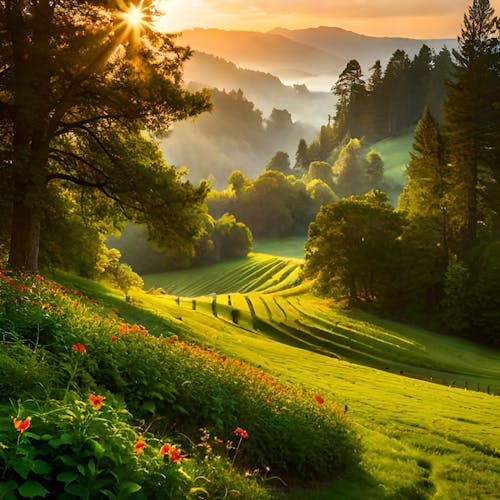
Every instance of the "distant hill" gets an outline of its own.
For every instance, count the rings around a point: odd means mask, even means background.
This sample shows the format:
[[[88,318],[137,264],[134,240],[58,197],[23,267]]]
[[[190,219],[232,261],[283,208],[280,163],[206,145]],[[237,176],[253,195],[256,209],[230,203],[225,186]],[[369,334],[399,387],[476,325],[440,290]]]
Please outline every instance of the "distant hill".
[[[198,29],[184,31],[179,41],[195,50],[221,57],[242,67],[271,73],[289,84],[295,81],[299,83],[304,82],[318,90],[318,79],[324,91],[328,91],[349,60],[354,58],[359,61],[366,74],[373,63],[379,58],[384,66],[394,51],[401,48],[411,56],[417,53],[424,43],[438,51],[445,45],[450,49],[456,46],[456,40],[450,39],[418,40],[420,39],[375,37],[362,35],[336,27],[318,27],[296,30],[278,28],[266,33],[247,31],[229,31],[217,29]]]
[[[251,31],[229,31],[217,29],[204,29],[198,28],[193,30],[187,30],[182,33],[180,40],[181,44],[189,45],[192,49],[219,56],[245,68],[256,69],[279,76],[282,71],[299,71],[314,75],[327,73],[336,74],[343,63],[343,58],[334,56],[318,47],[313,47],[277,33],[263,33]]]
[[[357,59],[366,74],[376,60],[380,59],[383,67],[395,50],[401,49],[408,53],[410,57],[418,53],[422,45],[426,44],[437,52],[445,45],[450,49],[457,46],[456,39],[415,39],[366,36],[339,28],[321,26],[323,27],[293,30],[277,28],[267,34],[279,35],[302,44],[313,47],[330,54],[337,60],[342,61],[343,65],[351,59]]]
[[[234,63],[219,57],[199,51],[195,51],[192,57],[185,65],[184,78],[187,83],[194,83],[209,87],[227,91],[241,89],[248,99],[255,103],[256,107],[262,111],[265,116],[269,115],[273,108],[286,109],[292,114],[294,121],[298,121],[311,124],[319,128],[327,119],[327,113],[333,114],[335,107],[335,98],[330,92],[311,92],[304,86],[284,85],[279,78],[267,72],[241,68]],[[334,81],[332,76],[332,86]]]

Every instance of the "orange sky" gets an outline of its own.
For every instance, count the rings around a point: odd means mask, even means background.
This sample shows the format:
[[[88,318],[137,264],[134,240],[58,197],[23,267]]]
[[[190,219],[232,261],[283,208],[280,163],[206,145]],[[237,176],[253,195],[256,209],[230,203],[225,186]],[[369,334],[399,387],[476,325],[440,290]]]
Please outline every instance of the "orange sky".
[[[266,31],[279,26],[292,29],[297,28],[324,26],[335,26],[368,35],[379,36],[401,36],[415,38],[455,38],[459,32],[464,13],[473,0],[254,0],[158,0],[167,12],[162,23],[167,31],[178,31],[194,27],[214,27],[229,30],[247,30]],[[500,0],[490,0],[492,7],[500,15]]]

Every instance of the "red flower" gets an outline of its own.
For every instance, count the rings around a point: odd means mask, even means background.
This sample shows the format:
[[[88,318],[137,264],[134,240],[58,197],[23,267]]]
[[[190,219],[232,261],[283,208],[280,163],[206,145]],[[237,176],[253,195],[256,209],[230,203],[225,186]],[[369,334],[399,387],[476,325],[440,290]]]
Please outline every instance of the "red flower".
[[[171,446],[169,454],[170,458],[173,462],[175,462],[179,461],[180,457],[180,451],[176,448]]]
[[[92,393],[91,393],[88,398],[90,402],[92,405],[92,409],[96,411],[100,409],[102,406],[105,399],[105,397],[101,395],[97,395],[97,396]]]
[[[76,343],[71,347],[72,351],[82,353],[80,354],[84,354],[86,353],[86,349],[83,343]]]
[[[31,417],[29,416],[24,420],[20,420],[14,417],[12,417],[13,424],[16,430],[22,433],[30,427],[31,423]]]
[[[111,338],[112,343],[113,342],[116,342],[117,340],[117,336],[113,335]]]
[[[168,455],[170,459],[174,462],[175,462],[179,461],[180,457],[180,450],[174,446],[172,446],[168,444],[164,444],[160,449],[160,455],[163,456]]]
[[[247,439],[249,436],[246,430],[242,429],[241,427],[237,427],[233,432],[235,436],[239,436],[245,439]]]
[[[318,404],[322,404],[324,403],[324,399],[320,396],[318,395],[314,395],[314,397]]]
[[[140,455],[142,455],[144,452],[144,448],[146,447],[146,443],[144,441],[140,440],[134,445],[134,452]]]

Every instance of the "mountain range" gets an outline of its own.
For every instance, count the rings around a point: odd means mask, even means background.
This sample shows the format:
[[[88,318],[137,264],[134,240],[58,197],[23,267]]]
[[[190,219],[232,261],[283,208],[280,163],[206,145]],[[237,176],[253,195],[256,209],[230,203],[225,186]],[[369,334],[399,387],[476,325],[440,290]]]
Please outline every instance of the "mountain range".
[[[211,115],[204,115],[197,120],[175,124],[169,137],[162,144],[167,161],[175,165],[187,165],[190,171],[190,178],[195,181],[210,176],[215,186],[223,188],[229,171],[240,168],[252,178],[262,171],[274,152],[281,150],[288,153],[293,164],[299,135],[310,142],[335,111],[335,97],[330,90],[350,59],[358,59],[367,80],[372,65],[378,60],[385,66],[396,49],[404,49],[411,59],[425,43],[438,53],[444,45],[450,50],[458,45],[455,39],[423,40],[366,36],[334,27],[319,27],[307,29],[293,30],[278,28],[266,33],[251,31],[234,31],[198,28],[182,32],[177,41],[179,45],[189,46],[194,52],[184,69],[184,79],[187,85],[195,88],[206,87],[228,92],[241,89],[244,95],[263,115],[261,136],[267,133],[266,142],[274,148],[262,147],[262,137],[257,141],[248,137],[240,127],[231,127],[232,117],[227,114],[232,110],[226,106],[223,112],[214,111]],[[289,111],[293,122],[282,135],[272,135],[266,128],[266,120],[275,108]],[[242,112],[235,107],[234,114]],[[226,131],[222,128],[226,122]]]

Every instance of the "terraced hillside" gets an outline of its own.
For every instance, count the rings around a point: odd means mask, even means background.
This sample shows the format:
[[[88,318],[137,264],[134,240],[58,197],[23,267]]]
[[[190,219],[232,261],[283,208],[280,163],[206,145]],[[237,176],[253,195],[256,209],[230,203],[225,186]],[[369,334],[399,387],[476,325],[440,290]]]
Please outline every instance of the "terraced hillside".
[[[145,288],[162,288],[167,294],[190,297],[203,295],[239,292],[243,293],[254,292],[271,292],[288,289],[299,283],[299,273],[302,260],[297,258],[290,258],[276,257],[268,254],[252,253],[248,259],[224,262],[209,266],[182,271],[148,275],[144,277]]]

